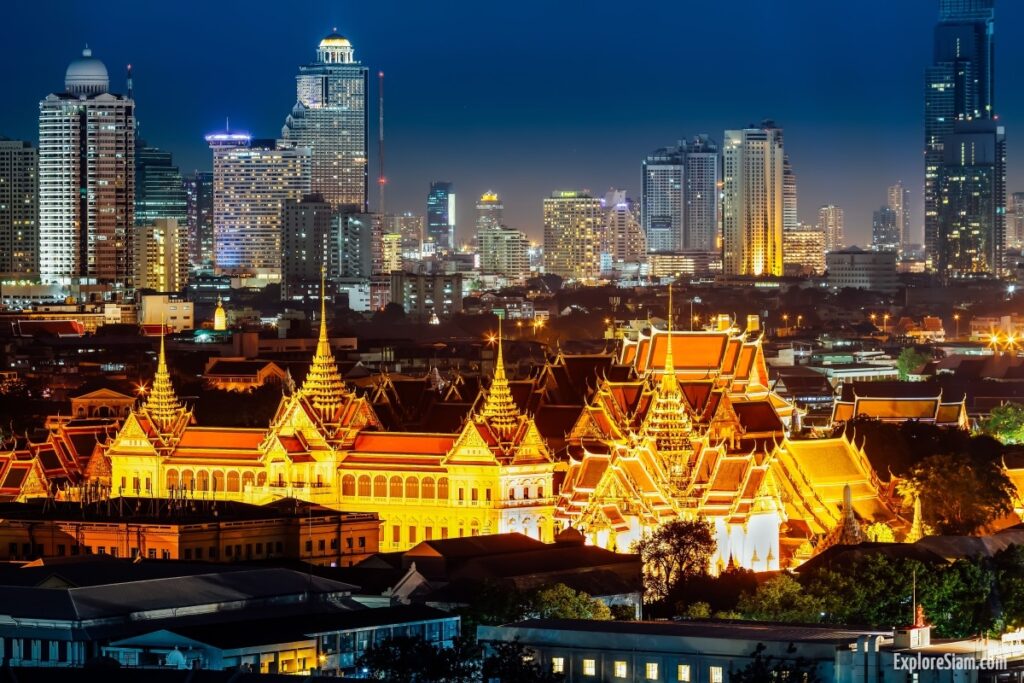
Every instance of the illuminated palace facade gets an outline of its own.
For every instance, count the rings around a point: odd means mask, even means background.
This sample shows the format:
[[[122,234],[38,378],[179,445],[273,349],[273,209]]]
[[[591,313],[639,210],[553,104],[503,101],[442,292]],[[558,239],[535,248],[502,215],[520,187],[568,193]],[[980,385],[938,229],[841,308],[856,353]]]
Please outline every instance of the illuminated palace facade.
[[[758,323],[754,317],[743,332],[724,319],[717,329],[685,332],[654,328],[625,343],[618,354],[561,355],[525,379],[508,379],[499,337],[494,379],[483,389],[466,376],[445,384],[434,371],[423,380],[381,376],[373,386],[353,390],[341,380],[322,321],[314,361],[301,386],[284,396],[267,429],[203,427],[176,398],[162,345],[150,395],[137,407],[120,406],[116,416],[105,420],[85,416],[54,421],[47,443],[19,445],[6,456],[0,443],[0,497],[13,501],[59,489],[58,496],[72,498],[97,487],[113,496],[185,497],[261,503],[292,497],[351,512],[376,512],[381,520],[380,549],[402,551],[423,540],[517,531],[549,542],[565,526],[577,527],[593,544],[624,550],[645,531],[674,518],[703,518],[711,521],[718,544],[715,567],[734,564],[762,571],[792,566],[839,539],[850,522],[887,522],[900,532],[908,525],[896,513],[894,482],[880,482],[861,449],[845,438],[800,439],[789,436],[800,413],[770,390]]]

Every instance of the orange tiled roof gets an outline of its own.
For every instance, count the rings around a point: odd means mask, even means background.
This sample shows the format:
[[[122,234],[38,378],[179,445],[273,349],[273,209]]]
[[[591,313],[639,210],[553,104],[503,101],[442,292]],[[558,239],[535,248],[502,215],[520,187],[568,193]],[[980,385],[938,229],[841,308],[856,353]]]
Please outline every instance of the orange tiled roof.
[[[266,429],[231,428],[203,427],[188,426],[184,431],[178,443],[179,448],[192,448],[205,450],[224,449],[257,450],[266,435]]]
[[[384,432],[362,432],[356,438],[351,450],[352,453],[371,453],[422,454],[445,455],[450,451],[458,435],[446,434]]]

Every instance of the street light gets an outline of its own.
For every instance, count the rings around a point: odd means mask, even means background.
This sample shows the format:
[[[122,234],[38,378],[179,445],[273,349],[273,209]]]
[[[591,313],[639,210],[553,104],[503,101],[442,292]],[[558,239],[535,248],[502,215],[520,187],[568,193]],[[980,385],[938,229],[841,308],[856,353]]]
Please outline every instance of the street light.
[[[801,328],[802,318],[803,317],[802,314],[797,316],[797,327],[798,329]]]
[[[883,335],[887,332],[886,328],[888,319],[890,318],[890,314],[889,313],[885,313],[883,317]]]
[[[959,323],[960,317],[959,313],[954,313],[953,318],[955,322],[956,328],[956,338],[959,339]]]

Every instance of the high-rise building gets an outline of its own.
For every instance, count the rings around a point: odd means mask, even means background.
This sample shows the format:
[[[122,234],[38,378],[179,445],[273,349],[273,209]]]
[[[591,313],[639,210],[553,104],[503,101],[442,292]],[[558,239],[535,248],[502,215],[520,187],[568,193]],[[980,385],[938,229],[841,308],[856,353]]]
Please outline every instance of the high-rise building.
[[[293,147],[285,141],[254,140],[245,134],[210,134],[206,139],[213,151],[215,266],[220,273],[245,274],[271,281],[279,281],[281,270],[281,215],[286,200],[296,201],[311,193],[310,152],[308,148]]]
[[[818,218],[818,229],[825,234],[825,247],[826,251],[837,251],[845,248],[844,229],[844,217],[842,208],[832,205],[827,205],[819,207]]]
[[[174,218],[183,229],[187,226],[188,200],[180,171],[173,163],[172,153],[157,148],[147,146],[144,141],[137,140],[135,166],[136,177],[135,218],[136,225],[148,225],[158,218]]]
[[[188,251],[188,238],[186,226],[175,218],[160,218],[153,219],[144,225],[136,225],[134,242],[135,248],[135,287],[139,289],[151,289],[160,292],[183,292],[187,284],[189,264]]]
[[[69,284],[73,280],[129,286],[134,278],[132,245],[135,195],[135,113],[133,100],[126,96],[110,93],[106,66],[86,48],[79,59],[71,63],[66,70],[64,92],[49,95],[40,102],[39,131],[39,261],[40,279],[45,283]]]
[[[326,258],[329,253],[329,240],[333,207],[318,194],[303,196],[300,201],[289,199],[285,201],[281,216],[281,300],[295,300],[318,299],[320,295],[321,276],[328,264]]]
[[[329,238],[328,277],[334,280],[347,279],[361,279],[368,278],[383,266],[379,263],[376,268],[374,255],[379,249],[375,235],[379,223],[374,214],[341,212],[334,214],[331,220],[331,230]]]
[[[799,221],[798,206],[797,177],[793,169],[788,155],[784,155],[783,165],[783,232],[802,229]]]
[[[612,190],[606,193],[602,203],[604,214],[604,225],[600,237],[600,259],[602,272],[612,272],[624,270],[636,270],[639,264],[646,263],[647,259],[645,239],[640,223],[637,219],[637,213],[634,201],[627,197],[625,190]]]
[[[699,135],[687,144],[685,159],[683,204],[682,247],[685,250],[712,251],[718,247],[720,158],[719,147],[706,135]]]
[[[463,309],[462,280],[462,273],[437,274],[409,273],[400,271],[391,273],[390,280],[390,301],[402,305],[410,319],[420,322],[437,322],[449,319]]]
[[[390,214],[384,217],[383,230],[388,233],[397,233],[402,235],[402,245],[403,253],[419,255],[423,239],[424,219],[423,215],[416,215],[409,212],[398,214]]]
[[[786,275],[799,276],[821,274],[825,269],[825,234],[815,227],[805,226],[798,224],[796,228],[783,231],[783,245],[784,271]]]
[[[899,253],[909,252],[910,245],[914,243],[910,218],[910,191],[903,186],[902,181],[898,181],[895,185],[888,187],[887,207],[893,211],[896,223],[896,228],[899,239]]]
[[[476,227],[477,231],[487,228],[498,227],[504,225],[503,214],[503,203],[497,193],[490,190],[481,195],[476,206],[477,215],[476,220]]]
[[[456,226],[456,197],[453,184],[449,182],[431,182],[427,200],[427,208],[426,212],[427,230],[426,237],[434,242],[438,249],[454,250],[456,246],[455,230]]]
[[[0,279],[35,279],[38,275],[39,204],[38,191],[38,153],[31,143],[0,138]]]
[[[282,137],[311,150],[311,191],[320,195],[337,210],[346,206],[355,211],[367,211],[368,178],[367,147],[368,116],[367,111],[368,69],[355,60],[353,46],[349,40],[334,32],[319,42],[316,62],[301,66],[297,78],[297,101],[282,130]]]
[[[938,263],[941,226],[939,221],[940,205],[938,180],[944,157],[945,138],[953,133],[955,121],[991,118],[994,114],[994,0],[940,0],[939,22],[934,29],[934,46],[933,63],[925,71],[925,238],[926,253],[934,265]]]
[[[781,130],[767,120],[759,127],[726,131],[723,155],[723,272],[727,275],[783,275],[783,185],[784,153]]]
[[[1006,234],[1006,180],[1005,176],[1006,148],[1004,128],[991,119],[956,122],[953,132],[945,136],[943,159],[938,168],[936,183],[939,226],[936,268],[942,275],[955,277],[973,275],[998,276],[1002,274]]]
[[[652,252],[673,252],[680,249],[683,229],[683,192],[685,144],[681,141],[677,146],[658,149],[646,157],[643,162],[641,209],[642,223],[648,250]]]
[[[196,171],[184,180],[187,205],[186,211],[191,264],[196,268],[212,266],[214,261],[214,232],[213,173]]]
[[[602,202],[585,191],[555,191],[551,197],[543,199],[544,247],[545,271],[569,279],[587,279],[596,277],[599,272],[598,235],[603,223]]]
[[[528,252],[529,248],[529,240],[523,232],[501,225],[494,225],[481,228],[478,232],[480,263],[481,273],[487,275],[498,275],[519,281],[525,279],[530,273]]]
[[[872,239],[871,246],[873,251],[897,251],[901,249],[898,215],[890,206],[884,206],[873,212],[872,229]]]
[[[1008,228],[1009,235],[1008,242],[1012,241],[1014,247],[1019,248],[1024,247],[1024,192],[1016,192],[1012,194],[1012,205],[1008,212],[1011,222]]]
[[[390,273],[396,271],[402,270],[402,235],[398,233],[384,233],[381,237],[381,258],[382,264],[380,268],[380,273]]]

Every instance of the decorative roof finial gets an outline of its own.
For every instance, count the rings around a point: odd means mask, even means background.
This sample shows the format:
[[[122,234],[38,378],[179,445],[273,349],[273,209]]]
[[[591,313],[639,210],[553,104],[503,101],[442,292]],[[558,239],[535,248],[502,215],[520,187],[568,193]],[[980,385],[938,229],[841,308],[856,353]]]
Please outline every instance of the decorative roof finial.
[[[519,422],[520,414],[511,393],[504,367],[501,318],[499,316],[497,340],[497,351],[493,381],[487,392],[485,403],[481,410],[481,414],[497,432],[508,437]]]
[[[154,377],[153,388],[145,404],[145,410],[161,431],[167,430],[180,413],[180,407],[173,388],[166,360],[165,347],[165,323],[162,318],[160,334],[160,346],[157,371]]]
[[[329,418],[340,404],[345,393],[345,388],[333,356],[328,337],[326,321],[326,292],[325,269],[321,268],[321,315],[319,335],[313,362],[302,386],[301,392],[310,399],[314,407],[320,412],[322,417]]]

